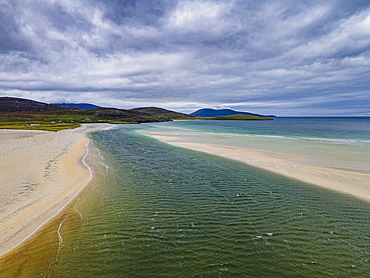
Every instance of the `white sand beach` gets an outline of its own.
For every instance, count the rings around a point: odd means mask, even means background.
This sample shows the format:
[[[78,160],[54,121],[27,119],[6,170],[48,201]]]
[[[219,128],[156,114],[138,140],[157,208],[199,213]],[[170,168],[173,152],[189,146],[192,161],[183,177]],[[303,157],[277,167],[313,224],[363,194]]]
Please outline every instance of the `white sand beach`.
[[[139,133],[172,145],[220,156],[235,160],[289,177],[316,185],[332,189],[340,192],[349,194],[370,201],[370,171],[345,169],[319,166],[297,163],[300,159],[288,155],[244,148],[231,146],[201,143],[187,139],[182,138],[180,133],[145,131],[138,131]]]
[[[108,126],[103,124],[91,124],[75,129],[56,132],[16,130],[0,130],[0,252],[0,256],[15,248],[30,237],[47,222],[55,216],[81,192],[91,178],[92,174],[84,159],[88,151],[88,140],[84,134],[89,131],[102,129]]]
[[[0,130],[0,256],[7,253],[24,242],[39,230],[46,223],[61,212],[85,187],[91,178],[92,172],[83,160],[88,152],[88,140],[84,134],[89,131],[104,129],[110,125],[98,124],[89,124],[77,129],[55,132],[8,130]],[[220,156],[242,162],[309,183],[356,196],[370,201],[370,171],[344,169],[318,166],[297,163],[297,158],[287,155],[231,146],[211,144],[185,140],[178,134],[167,132],[138,131],[142,134],[172,145]]]

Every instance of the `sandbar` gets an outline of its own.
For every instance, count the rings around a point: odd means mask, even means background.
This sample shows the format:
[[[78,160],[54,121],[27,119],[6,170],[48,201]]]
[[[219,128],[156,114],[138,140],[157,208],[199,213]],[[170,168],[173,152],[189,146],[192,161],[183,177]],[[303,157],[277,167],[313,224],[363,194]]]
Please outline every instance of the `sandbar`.
[[[92,174],[90,169],[84,160],[88,152],[88,140],[84,133],[91,131],[104,129],[109,126],[105,124],[88,124],[76,129],[64,130],[56,132],[16,130],[0,130],[0,257],[15,248],[32,236],[46,223],[59,213],[78,195],[91,179]]]
[[[232,146],[216,144],[196,142],[196,138],[192,140],[182,138],[180,133],[152,131],[138,131],[140,134],[154,138],[165,143],[179,147],[190,149],[235,160],[257,167],[308,183],[327,188],[358,197],[370,201],[370,171],[364,170],[348,169],[320,166],[298,163],[299,158],[283,154]]]

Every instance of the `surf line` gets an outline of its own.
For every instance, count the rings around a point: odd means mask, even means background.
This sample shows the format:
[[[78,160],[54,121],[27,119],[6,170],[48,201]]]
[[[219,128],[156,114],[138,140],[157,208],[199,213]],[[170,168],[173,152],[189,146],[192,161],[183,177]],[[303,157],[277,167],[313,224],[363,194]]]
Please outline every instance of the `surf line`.
[[[86,140],[87,138],[87,143],[85,147],[86,151],[86,152],[82,159],[82,163],[88,168],[89,172],[89,177],[88,181],[84,184],[84,186],[79,189],[70,199],[67,203],[62,206],[59,210],[45,221],[38,226],[37,228],[21,241],[17,244],[1,254],[0,253],[0,257],[1,257],[6,254],[15,249],[25,242],[30,238],[42,227],[52,219],[58,215],[63,209],[72,202],[89,183],[92,179],[93,175],[93,173],[91,169],[88,165],[85,160],[89,153],[89,149],[90,141],[85,135]]]
[[[77,206],[78,201],[79,203],[80,198],[78,198],[78,200],[76,202],[74,207],[76,212],[79,214],[80,218],[80,223],[81,223],[83,219],[82,214],[78,211]]]
[[[58,238],[58,248],[56,256],[55,263],[57,263],[59,258],[61,248],[62,248],[63,239],[61,235],[61,229],[63,224],[66,220],[68,218],[68,214],[61,222],[59,225],[58,230],[57,228]]]

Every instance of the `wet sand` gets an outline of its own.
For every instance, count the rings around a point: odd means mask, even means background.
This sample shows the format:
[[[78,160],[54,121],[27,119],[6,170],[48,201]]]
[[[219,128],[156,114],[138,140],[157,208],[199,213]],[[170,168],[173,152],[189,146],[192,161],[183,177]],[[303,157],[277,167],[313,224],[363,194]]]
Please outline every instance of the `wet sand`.
[[[182,135],[168,132],[138,131],[139,133],[156,139],[165,143],[180,147],[194,150],[220,156],[238,161],[270,171],[295,179],[355,196],[370,201],[370,171],[357,170],[318,166],[298,163],[299,159],[288,155],[244,148],[222,145],[208,144],[196,142],[195,138],[193,142],[180,137]]]
[[[92,175],[91,170],[84,161],[85,157],[88,153],[88,140],[84,133],[91,131],[104,129],[110,125],[102,124],[90,124],[77,129],[56,132],[13,130],[0,130],[0,169],[1,173],[0,180],[0,256],[12,250],[34,235],[41,227],[64,209],[84,188],[88,183]]]

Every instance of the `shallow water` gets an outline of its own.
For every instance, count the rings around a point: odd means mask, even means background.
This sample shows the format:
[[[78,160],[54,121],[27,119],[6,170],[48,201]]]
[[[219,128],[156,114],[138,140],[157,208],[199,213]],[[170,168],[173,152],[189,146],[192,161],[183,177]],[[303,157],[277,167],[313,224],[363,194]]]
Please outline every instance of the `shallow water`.
[[[69,209],[41,232],[38,241],[29,243],[25,248],[8,259],[12,262],[5,272],[0,272],[0,277],[368,277],[370,266],[370,203],[345,195],[274,174],[266,171],[233,161],[168,145],[136,133],[137,129],[158,129],[156,125],[123,125],[113,129],[89,134],[97,148],[90,160],[97,175],[91,185]],[[168,123],[172,130],[179,123]],[[162,130],[167,123],[158,124]]]
[[[241,147],[287,154],[301,159],[301,163],[323,166],[365,170],[370,170],[370,117],[365,118],[277,118],[273,121],[189,121],[160,123],[145,125],[144,129],[155,131],[164,131],[178,134],[182,139],[192,142],[208,143]]]
[[[70,225],[66,219],[60,231],[64,241],[52,277],[366,277],[369,269],[370,209],[369,203],[341,194],[299,182],[252,167],[232,161],[170,146],[140,135],[134,132],[135,126],[124,126],[117,129],[95,133],[91,136],[101,151],[100,163],[109,167],[101,167],[101,179],[82,196],[76,207],[81,217],[80,226]]]

